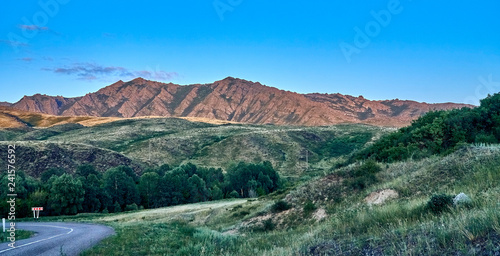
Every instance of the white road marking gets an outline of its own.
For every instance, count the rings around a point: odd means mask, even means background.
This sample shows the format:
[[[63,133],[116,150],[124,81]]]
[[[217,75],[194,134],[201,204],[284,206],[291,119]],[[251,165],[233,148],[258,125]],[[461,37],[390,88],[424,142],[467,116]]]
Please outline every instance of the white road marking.
[[[68,228],[64,227],[49,225],[32,225],[30,226],[47,227],[52,227],[64,229],[70,229],[70,231],[68,233],[56,235],[48,238],[42,239],[25,244],[11,248],[0,251],[0,253],[6,252],[12,250],[19,248],[37,243],[48,240],[64,235],[70,234],[73,230],[72,228]]]

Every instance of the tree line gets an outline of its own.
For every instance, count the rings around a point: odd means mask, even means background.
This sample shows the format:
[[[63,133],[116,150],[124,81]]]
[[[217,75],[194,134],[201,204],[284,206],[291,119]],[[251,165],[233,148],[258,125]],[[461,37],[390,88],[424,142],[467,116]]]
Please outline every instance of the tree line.
[[[382,138],[371,146],[359,152],[354,158],[358,160],[371,158],[383,162],[391,162],[404,160],[409,158],[418,159],[437,154],[445,155],[454,151],[458,148],[466,144],[476,143],[483,144],[495,144],[500,142],[500,94],[490,95],[481,101],[479,107],[473,108],[466,108],[444,111],[435,111],[429,112],[416,120],[409,126],[401,129]]]
[[[145,170],[141,175],[137,175],[130,167],[122,166],[111,168],[103,173],[99,172],[91,165],[81,165],[70,175],[67,170],[55,168],[47,169],[37,178],[32,177],[21,171],[17,171],[16,184],[16,190],[18,195],[16,205],[17,217],[28,217],[32,214],[31,207],[39,206],[45,208],[41,215],[72,215],[83,212],[92,213],[108,213],[135,210],[145,208],[154,208],[230,198],[256,197],[270,193],[278,189],[280,185],[280,177],[269,162],[257,163],[249,163],[241,162],[229,168],[225,174],[221,168],[211,168],[199,167],[191,163],[186,164],[173,168],[166,164],[159,167]],[[1,175],[0,180],[0,208],[3,215],[7,214],[8,206],[5,199],[8,180],[7,175]]]

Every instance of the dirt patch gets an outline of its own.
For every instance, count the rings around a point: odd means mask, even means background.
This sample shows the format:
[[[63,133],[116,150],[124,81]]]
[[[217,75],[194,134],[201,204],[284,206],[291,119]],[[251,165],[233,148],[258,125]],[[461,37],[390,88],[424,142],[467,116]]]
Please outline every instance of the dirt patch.
[[[284,200],[294,205],[302,205],[308,200],[316,204],[331,203],[342,196],[341,193],[341,186],[343,179],[336,174],[331,174],[327,176],[313,181],[307,184],[302,186],[288,194]]]
[[[312,216],[313,216],[313,217],[316,221],[320,221],[324,219],[328,216],[326,212],[323,208],[320,208],[318,209],[314,212]]]
[[[386,190],[381,190],[373,192],[364,199],[365,202],[369,205],[379,205],[390,199],[398,198],[399,196],[398,192],[394,190],[390,189],[384,189]]]

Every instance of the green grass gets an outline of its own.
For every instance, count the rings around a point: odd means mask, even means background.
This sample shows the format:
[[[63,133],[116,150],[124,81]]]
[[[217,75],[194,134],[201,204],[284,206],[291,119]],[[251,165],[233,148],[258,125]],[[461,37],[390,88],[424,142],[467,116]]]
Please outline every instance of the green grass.
[[[378,181],[362,190],[353,190],[342,182],[333,182],[336,173],[355,171],[357,166],[348,166],[322,177],[317,177],[298,186],[268,196],[250,200],[236,199],[117,214],[84,214],[68,217],[50,217],[45,220],[88,221],[102,223],[114,227],[117,235],[104,240],[100,245],[84,253],[85,255],[326,255],[493,255],[500,250],[500,204],[498,200],[500,193],[500,151],[478,147],[469,147],[448,156],[382,165],[382,171],[375,173]],[[433,194],[440,193],[455,195],[461,192],[468,194],[474,203],[468,207],[454,207],[449,211],[434,213],[426,206]],[[400,196],[381,205],[368,206],[363,200],[370,192],[389,188],[399,191]],[[273,204],[280,200],[287,200],[292,207],[289,211],[273,211]],[[322,221],[315,221],[313,217],[317,209],[326,209],[328,216]],[[335,195],[340,196],[340,200],[325,200]]]
[[[35,233],[35,232],[23,230],[18,230],[20,229],[16,230],[16,241],[23,240],[21,239],[26,239],[32,237]],[[6,233],[0,233],[1,234],[0,237],[1,238],[0,243],[7,242],[11,241],[9,240],[8,239],[10,235],[8,232],[4,232]]]
[[[388,129],[364,125],[342,125],[319,127],[278,126],[245,124],[217,125],[190,121],[174,118],[152,118],[150,119],[128,119],[87,127],[75,124],[60,125],[49,128],[20,132],[0,130],[0,139],[49,142],[57,144],[85,144],[118,152],[130,158],[137,164],[147,166],[159,166],[166,163],[173,166],[190,162],[200,166],[228,168],[232,164],[240,161],[253,162],[271,161],[273,165],[282,175],[297,178],[305,175],[312,176],[321,175],[337,163],[341,162],[375,138],[388,132]]]

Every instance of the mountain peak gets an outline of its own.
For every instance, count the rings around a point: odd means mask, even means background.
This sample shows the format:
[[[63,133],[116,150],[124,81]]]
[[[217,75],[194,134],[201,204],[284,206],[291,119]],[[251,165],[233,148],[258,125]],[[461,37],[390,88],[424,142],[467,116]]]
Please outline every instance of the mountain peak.
[[[229,76],[225,78],[220,81],[227,81],[240,80],[237,78],[235,78],[231,76]]]
[[[230,76],[227,77],[221,80],[215,82],[238,82],[249,83],[253,83],[255,82],[243,79],[237,78]]]
[[[429,104],[406,101],[372,101],[359,97],[337,94],[298,94],[263,85],[258,83],[229,76],[221,80],[206,84],[187,85],[183,86],[152,81],[139,77],[128,82],[118,81],[94,93],[89,93],[85,97],[69,98],[36,95],[30,97],[26,96],[12,107],[28,111],[67,116],[137,117],[146,116],[185,117],[197,117],[258,124],[265,124],[308,125],[312,126],[345,123],[362,123],[387,126],[400,126],[409,125],[412,121],[428,111],[435,110],[468,107],[463,104]]]
[[[146,82],[152,82],[141,77],[138,77],[130,81],[131,82],[137,83]]]

